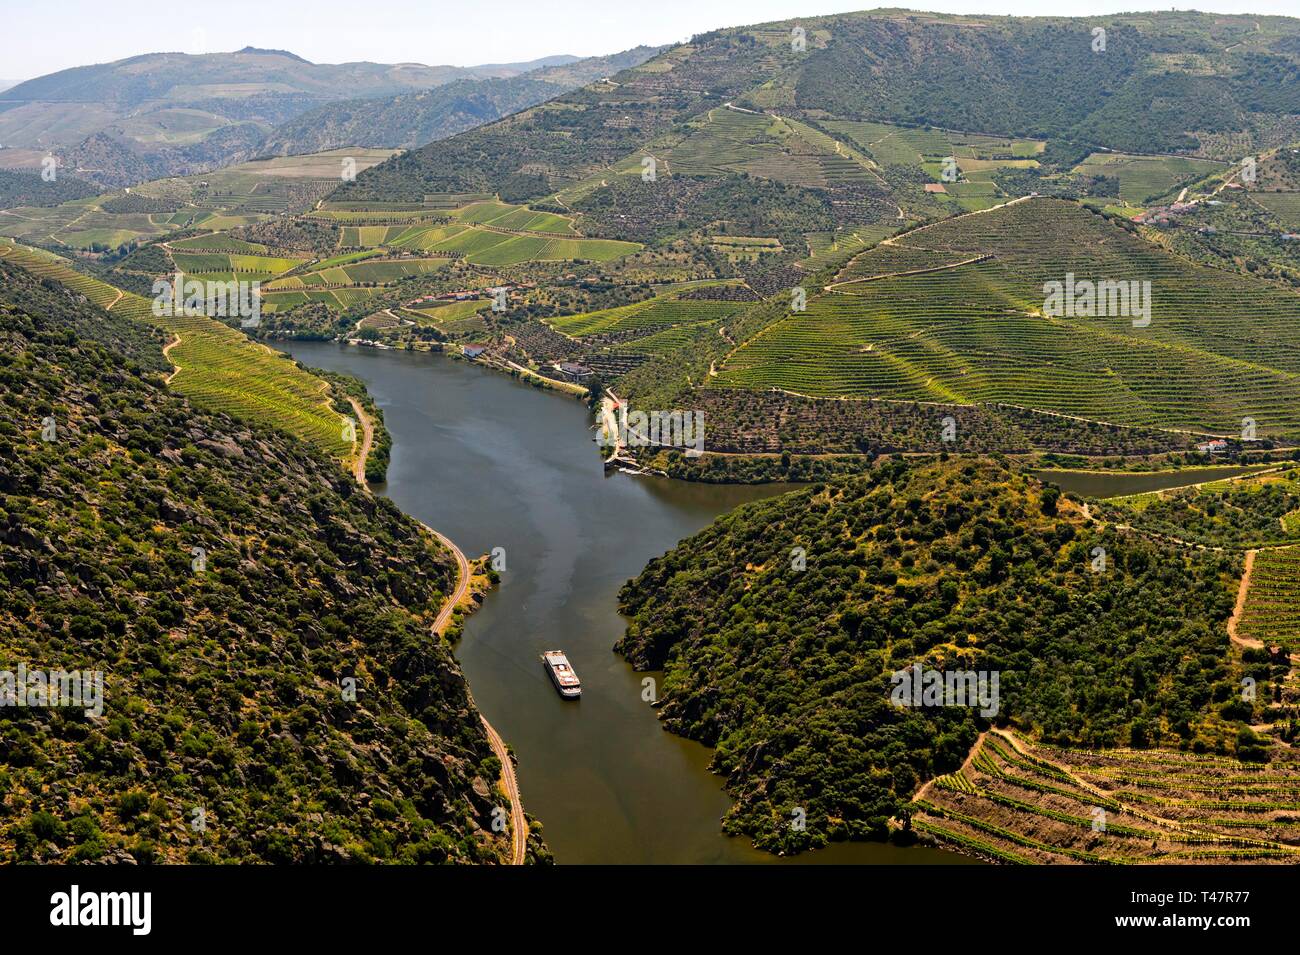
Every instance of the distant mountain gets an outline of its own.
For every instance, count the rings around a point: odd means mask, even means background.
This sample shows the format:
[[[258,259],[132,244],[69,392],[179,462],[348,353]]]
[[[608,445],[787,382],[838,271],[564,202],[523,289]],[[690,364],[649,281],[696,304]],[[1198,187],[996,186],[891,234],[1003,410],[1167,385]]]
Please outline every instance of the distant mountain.
[[[557,55],[526,63],[466,67],[371,63],[315,64],[289,52],[248,48],[236,52],[195,55],[179,53],[146,54],[110,63],[68,69],[20,83],[0,93],[0,142],[10,147],[54,150],[68,166],[107,186],[121,186],[147,178],[201,171],[256,156],[267,131],[305,112],[334,101],[362,97],[382,97],[435,87],[460,80],[504,79],[542,67],[560,67],[579,58]]]
[[[435,88],[378,99],[352,99],[315,108],[278,127],[268,137],[262,151],[275,155],[288,155],[329,150],[350,145],[380,148],[409,148],[439,140],[528,107],[642,63],[661,52],[660,48],[643,46],[610,56],[574,60],[567,57],[550,58],[563,61],[512,78],[462,79]]]
[[[0,92],[11,88],[23,82],[22,80],[0,79]]]

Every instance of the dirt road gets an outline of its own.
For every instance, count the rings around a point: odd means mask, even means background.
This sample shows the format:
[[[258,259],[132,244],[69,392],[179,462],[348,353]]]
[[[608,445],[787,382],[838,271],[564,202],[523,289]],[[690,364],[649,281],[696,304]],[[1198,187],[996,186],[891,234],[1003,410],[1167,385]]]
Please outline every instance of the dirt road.
[[[1227,624],[1228,633],[1232,642],[1243,647],[1259,649],[1263,647],[1263,642],[1257,639],[1242,637],[1238,635],[1238,627],[1244,611],[1247,596],[1254,562],[1257,550],[1251,549],[1246,552],[1244,568],[1237,595],[1233,613]]]
[[[479,714],[494,754],[501,764],[500,784],[510,803],[511,825],[511,865],[523,865],[526,860],[527,836],[528,830],[513,764],[503,740],[485,717]],[[444,603],[431,629],[435,635],[442,636],[455,609],[467,594],[470,578],[470,567],[464,553],[446,536],[421,522],[421,526],[440,541],[455,557],[457,565],[457,583],[453,592]],[[362,431],[361,447],[353,466],[353,476],[362,487],[368,489],[365,473],[365,464],[373,443],[373,423],[357,399],[348,398]]]

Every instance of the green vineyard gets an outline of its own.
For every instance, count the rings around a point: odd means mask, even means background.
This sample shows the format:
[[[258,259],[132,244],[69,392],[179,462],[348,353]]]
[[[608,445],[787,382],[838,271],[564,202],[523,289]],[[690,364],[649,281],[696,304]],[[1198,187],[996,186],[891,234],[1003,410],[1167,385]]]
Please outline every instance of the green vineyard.
[[[298,368],[291,360],[218,321],[202,316],[154,316],[151,300],[115,288],[70,268],[63,260],[51,254],[18,246],[0,246],[0,257],[43,278],[54,280],[81,294],[95,304],[165,330],[176,342],[166,353],[177,369],[170,381],[170,387],[202,407],[294,435],[334,458],[347,458],[354,446],[341,418],[324,396],[325,382]]]
[[[1071,202],[1034,198],[927,226],[860,255],[840,277],[854,282],[810,297],[806,309],[772,323],[725,357],[715,387],[779,388],[819,397],[873,397],[973,403],[999,402],[1118,424],[1236,435],[1250,417],[1261,437],[1300,438],[1300,294],[1239,275],[1194,265],[1138,238]],[[1069,275],[1095,282],[1150,283],[1148,324],[1138,312],[1105,317],[1045,316],[1045,282],[1064,282]]]
[[[624,306],[594,312],[547,319],[548,324],[561,333],[577,338],[607,333],[652,332],[672,326],[697,324],[718,321],[744,308],[741,303],[698,300],[681,300],[671,294]]]
[[[999,862],[1121,864],[1178,863],[1218,860],[1297,863],[1300,859],[1300,833],[1295,814],[1300,808],[1300,773],[1290,766],[1246,764],[1223,758],[1157,750],[1113,750],[1102,753],[1031,746],[1024,738],[1004,730],[985,734],[961,771],[935,779],[913,802],[913,827],[926,838]]]
[[[1266,644],[1278,644],[1294,652],[1300,652],[1300,546],[1260,550],[1255,556],[1243,615],[1239,630],[1243,637],[1259,640]]]

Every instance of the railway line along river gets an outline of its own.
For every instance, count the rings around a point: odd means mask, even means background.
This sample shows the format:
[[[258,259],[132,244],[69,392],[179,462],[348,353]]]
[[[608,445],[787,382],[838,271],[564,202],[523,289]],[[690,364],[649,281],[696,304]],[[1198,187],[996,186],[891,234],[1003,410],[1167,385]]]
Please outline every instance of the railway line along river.
[[[367,383],[394,439],[388,483],[375,487],[410,515],[446,534],[471,557],[504,548],[502,583],[468,621],[457,653],[479,706],[518,756],[519,785],[525,810],[543,822],[545,838],[558,863],[946,863],[970,861],[948,852],[875,843],[841,844],[783,861],[721,833],[720,820],[729,804],[721,778],[707,772],[709,749],[663,731],[643,693],[643,678],[611,650],[626,625],[617,612],[617,591],[649,561],[740,503],[777,493],[781,488],[691,484],[602,472],[583,404],[487,370],[440,356],[296,341],[279,346],[309,366],[350,373]],[[564,649],[584,684],[580,701],[565,701],[555,692],[538,657],[546,649]]]

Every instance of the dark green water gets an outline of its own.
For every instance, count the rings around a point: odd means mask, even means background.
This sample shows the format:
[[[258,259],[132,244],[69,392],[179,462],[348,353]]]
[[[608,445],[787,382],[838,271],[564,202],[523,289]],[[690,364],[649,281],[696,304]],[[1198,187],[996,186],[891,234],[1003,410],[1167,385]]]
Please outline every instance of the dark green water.
[[[1223,479],[1262,469],[1257,466],[1225,466],[1151,472],[1106,472],[1059,470],[1035,470],[1030,472],[1040,479],[1058,485],[1062,490],[1099,498],[1144,493]]]
[[[469,621],[457,652],[478,705],[519,757],[519,781],[525,808],[543,823],[546,840],[560,863],[721,863],[782,861],[720,833],[720,819],[730,803],[719,778],[707,772],[708,749],[664,732],[642,695],[644,674],[634,672],[611,648],[625,628],[617,609],[617,590],[651,560],[740,503],[780,492],[781,488],[718,487],[603,473],[582,404],[473,366],[438,356],[295,342],[284,349],[310,366],[347,372],[365,381],[384,414],[395,444],[385,493],[404,511],[449,535],[471,558],[503,546],[507,565],[500,586]],[[971,860],[937,850],[862,843],[836,845],[792,860],[799,863],[957,863]],[[577,702],[561,701],[542,669],[538,653],[554,647],[566,651],[583,682],[583,697]]]

